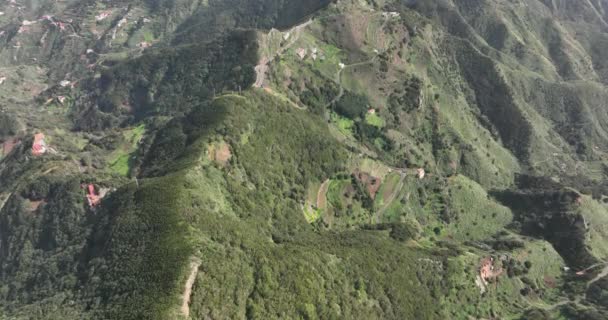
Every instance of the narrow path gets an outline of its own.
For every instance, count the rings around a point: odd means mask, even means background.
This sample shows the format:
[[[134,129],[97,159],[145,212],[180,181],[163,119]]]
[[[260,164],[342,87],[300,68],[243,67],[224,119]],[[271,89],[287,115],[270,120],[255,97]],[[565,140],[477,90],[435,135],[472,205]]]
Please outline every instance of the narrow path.
[[[2,210],[12,195],[12,193],[10,194],[8,194],[6,198],[0,202],[0,211],[2,211]]]
[[[602,262],[603,263],[598,263],[591,266],[583,270],[581,270],[586,272],[603,265],[604,267],[600,273],[595,277],[589,281],[588,281],[586,285],[587,290],[594,283],[600,280],[608,275],[608,263]],[[580,303],[583,298],[584,294],[576,297],[574,301],[569,300],[561,301],[550,306],[545,309],[550,311],[562,306],[572,303],[577,304],[575,305],[580,305]]]
[[[598,275],[588,282],[586,287],[587,289],[594,283],[598,281],[607,276],[608,276],[608,264],[607,262],[604,266],[604,267],[600,273]]]
[[[335,103],[340,100],[344,93],[344,88],[341,83],[342,71],[348,68],[350,68],[371,63],[373,63],[376,58],[381,54],[379,52],[375,55],[367,60],[355,63],[349,65],[345,65],[344,68],[340,68],[337,72],[335,81],[338,85],[340,90],[338,95],[328,103],[325,107],[326,109]],[[384,30],[389,20],[390,19],[386,18],[380,29]]]
[[[256,73],[256,80],[253,86],[257,88],[261,88],[263,85],[265,81],[266,75],[268,68],[268,61],[266,58],[262,58],[259,63],[260,64],[256,65],[254,69]]]
[[[265,86],[264,91],[273,96],[289,104],[295,108],[301,110],[307,110],[307,108],[299,105],[298,104],[287,97],[276,92],[270,88]]]
[[[602,262],[601,262],[590,266],[585,269],[578,271],[581,272],[588,272],[600,266],[606,265],[606,263]]]
[[[268,64],[272,61],[278,56],[282,54],[299,40],[301,32],[303,29],[312,23],[312,19],[310,19],[305,22],[301,24],[297,25],[286,31],[282,34],[288,33],[290,36],[290,42],[284,46],[283,46],[271,57],[262,57],[259,62],[254,69],[256,73],[256,81],[253,87],[262,88],[266,79],[266,74],[269,68]]]
[[[233,97],[233,98],[246,99],[243,96],[235,93],[225,93],[227,94],[222,94],[213,98],[213,100],[217,100],[222,98]]]
[[[183,296],[183,300],[181,308],[181,313],[187,318],[189,318],[190,312],[190,307],[189,309],[191,299],[192,289],[197,276],[201,261],[195,258],[190,264],[190,273],[185,285]]]
[[[318,209],[322,209],[322,207],[326,207],[326,195],[330,181],[330,179],[328,179],[323,182],[318,191],[317,196],[317,201],[316,205]],[[320,200],[323,199],[323,201]]]
[[[326,109],[328,108],[341,99],[344,94],[344,86],[343,88],[342,83],[341,76],[342,78],[342,73],[345,69],[354,67],[366,64],[373,63],[374,61],[377,57],[377,55],[365,61],[354,63],[355,64],[346,65],[338,70],[335,81],[338,85],[339,87],[339,91],[338,95],[331,100],[325,107]]]

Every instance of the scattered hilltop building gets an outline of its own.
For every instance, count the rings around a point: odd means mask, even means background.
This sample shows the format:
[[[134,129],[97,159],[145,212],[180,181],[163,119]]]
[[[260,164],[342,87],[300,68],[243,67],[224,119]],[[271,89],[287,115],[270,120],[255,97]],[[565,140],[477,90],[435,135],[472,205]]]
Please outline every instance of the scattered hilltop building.
[[[64,23],[60,21],[58,22],[57,22],[56,26],[59,27],[60,30],[63,31],[65,30],[65,23]]]
[[[96,186],[93,184],[88,184],[86,188],[87,195],[86,196],[89,207],[94,208],[98,206],[109,191],[109,189],[105,188],[100,188],[98,193]]]
[[[423,179],[425,177],[426,173],[424,169],[423,168],[419,168],[418,170],[417,168],[417,174],[419,179]]]
[[[307,49],[302,48],[298,48],[296,51],[296,53],[301,60],[302,60],[306,57],[308,52],[307,53]]]
[[[311,56],[313,60],[316,60],[318,56],[318,50],[317,48],[313,48],[311,51]]]
[[[485,285],[487,285],[489,281],[493,280],[497,278],[501,275],[503,271],[501,267],[495,267],[495,259],[492,257],[487,257],[482,260],[480,265],[479,274]]]
[[[95,17],[96,21],[101,21],[106,19],[110,14],[110,12],[109,11],[106,11],[102,12],[98,15]]]
[[[37,23],[37,21],[35,21],[23,20],[21,25],[18,31],[18,33],[22,33],[27,32],[31,30],[31,26]]]
[[[98,205],[99,204],[101,200],[99,195],[98,195],[94,185],[93,184],[89,184],[87,190],[87,197],[88,203],[90,207],[94,207]]]
[[[397,12],[383,12],[382,15],[384,18],[396,18],[400,17],[400,14]]]
[[[35,156],[39,156],[43,155],[48,151],[48,147],[46,143],[44,134],[40,133],[34,135],[34,141],[32,147],[32,154]]]
[[[137,46],[142,49],[145,49],[151,47],[151,43],[144,41],[145,42],[140,42]]]

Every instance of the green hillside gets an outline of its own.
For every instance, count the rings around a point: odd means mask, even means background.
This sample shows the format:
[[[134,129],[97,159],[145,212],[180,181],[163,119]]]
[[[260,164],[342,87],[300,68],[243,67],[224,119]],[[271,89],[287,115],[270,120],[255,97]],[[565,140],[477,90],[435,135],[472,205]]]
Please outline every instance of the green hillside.
[[[0,319],[608,319],[608,183],[608,63],[608,1],[373,0],[309,1],[275,0],[143,0],[77,1],[20,0],[0,3]]]

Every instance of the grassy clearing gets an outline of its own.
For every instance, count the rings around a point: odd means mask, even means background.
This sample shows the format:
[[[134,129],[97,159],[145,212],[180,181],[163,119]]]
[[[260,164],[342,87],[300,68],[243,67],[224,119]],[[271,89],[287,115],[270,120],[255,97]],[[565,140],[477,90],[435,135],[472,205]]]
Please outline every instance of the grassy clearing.
[[[117,159],[110,164],[110,169],[115,172],[123,176],[127,176],[129,174],[130,170],[129,162],[131,158],[132,157],[128,154],[121,154]]]
[[[308,187],[306,192],[306,196],[305,203],[303,207],[304,217],[308,223],[312,223],[316,221],[323,216],[323,212],[322,208],[317,208],[318,202],[318,198],[321,186],[321,183],[317,182],[311,182]],[[326,195],[322,195],[323,197]]]
[[[343,180],[332,180],[329,185],[327,195],[327,199],[329,204],[336,209],[341,210],[345,207],[346,203],[343,196],[344,190],[351,184],[350,180],[345,179]]]
[[[331,112],[330,116],[330,120],[334,123],[340,132],[345,135],[351,137],[353,136],[353,132],[352,130],[354,126],[354,120],[344,117],[341,116],[334,112]]]
[[[146,30],[144,31],[143,32],[143,37],[144,41],[150,43],[154,41],[155,39],[153,32],[150,30]]]
[[[323,214],[322,210],[313,208],[308,206],[307,205],[304,209],[304,216],[307,222],[309,223],[313,223],[320,219],[321,218]]]
[[[382,222],[401,222],[404,216],[405,217],[406,216],[406,212],[403,206],[399,201],[399,197],[396,197],[394,201],[390,203],[380,218]]]
[[[385,126],[385,122],[381,117],[376,114],[369,113],[366,115],[365,122],[369,124],[375,126],[379,128],[383,128]]]
[[[339,65],[344,59],[344,55],[340,49],[330,44],[318,43],[320,53],[323,57],[316,60],[312,62],[314,69],[319,70],[321,74],[330,79],[335,79],[336,75],[340,69]]]
[[[394,193],[400,179],[400,173],[389,173],[384,179],[382,185],[378,191],[376,195],[375,204],[377,208],[381,207],[385,205],[384,201],[390,198],[393,193]]]
[[[123,141],[119,148],[116,149],[109,157],[109,166],[112,171],[126,177],[129,174],[131,161],[140,141],[145,133],[145,125],[142,125],[123,131],[122,134]]]
[[[246,130],[240,135],[239,139],[239,143],[242,145],[246,145],[249,141],[250,138],[253,133],[253,127],[249,126],[248,126]]]
[[[382,86],[385,90],[388,86],[392,79],[386,74],[378,75],[378,66],[368,59],[369,63],[366,63],[346,68],[342,73],[341,83],[344,88],[350,91],[367,96],[371,104],[371,107],[380,108],[386,105],[387,94],[379,90]]]
[[[551,244],[545,241],[539,240],[533,240],[526,243],[525,248],[513,252],[513,256],[522,263],[529,260],[531,267],[525,277],[532,279],[537,287],[544,290],[545,300],[556,301],[560,296],[560,288],[563,283],[562,275],[563,269],[566,265],[560,255],[556,252]]]
[[[452,210],[456,211],[456,222],[447,226],[448,234],[452,237],[458,240],[483,240],[495,234],[512,221],[512,214],[509,209],[488,198],[486,191],[478,184],[466,177],[459,175],[450,180],[450,190],[452,194]]]
[[[370,174],[375,177],[380,177],[378,178],[384,179],[386,175],[393,170],[383,163],[369,158],[363,158],[356,161],[354,165],[362,171]]]

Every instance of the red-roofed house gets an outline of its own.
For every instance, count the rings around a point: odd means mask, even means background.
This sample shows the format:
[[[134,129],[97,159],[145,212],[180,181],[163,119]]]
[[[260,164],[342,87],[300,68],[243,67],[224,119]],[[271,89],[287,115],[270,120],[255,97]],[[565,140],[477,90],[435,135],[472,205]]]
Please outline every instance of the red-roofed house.
[[[46,153],[47,151],[47,147],[44,134],[40,133],[37,133],[34,138],[34,142],[32,146],[32,154],[35,156],[40,156]]]

